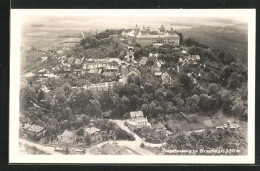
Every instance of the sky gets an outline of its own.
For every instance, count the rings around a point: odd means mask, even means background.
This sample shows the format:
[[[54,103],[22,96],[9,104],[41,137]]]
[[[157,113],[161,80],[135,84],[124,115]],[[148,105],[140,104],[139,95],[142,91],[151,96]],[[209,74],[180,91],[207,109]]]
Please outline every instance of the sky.
[[[162,23],[167,27],[191,27],[195,25],[223,26],[237,24],[247,24],[247,19],[243,18],[212,17],[207,17],[209,18],[203,17],[113,17],[107,16],[109,17],[103,16],[104,17],[96,16],[36,16],[30,17],[25,17],[22,23],[24,27],[29,27],[33,24],[42,24],[47,27],[51,29],[56,29],[60,28],[84,30],[100,30],[112,28],[114,29],[119,28],[117,29],[124,28],[133,28],[136,24],[141,27],[144,26],[148,26],[155,29],[159,27]]]

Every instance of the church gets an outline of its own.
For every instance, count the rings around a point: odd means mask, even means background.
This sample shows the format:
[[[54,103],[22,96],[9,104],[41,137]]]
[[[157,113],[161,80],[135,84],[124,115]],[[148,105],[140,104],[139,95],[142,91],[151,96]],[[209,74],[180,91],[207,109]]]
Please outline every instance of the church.
[[[138,43],[142,46],[145,46],[150,45],[156,43],[164,44],[168,43],[170,44],[179,45],[180,39],[180,38],[174,31],[172,27],[170,30],[166,30],[164,26],[162,24],[158,29],[157,34],[150,34],[150,28],[144,27],[141,29],[136,25],[134,29],[128,33],[124,32],[121,35],[127,40],[132,43],[134,43],[132,42]]]

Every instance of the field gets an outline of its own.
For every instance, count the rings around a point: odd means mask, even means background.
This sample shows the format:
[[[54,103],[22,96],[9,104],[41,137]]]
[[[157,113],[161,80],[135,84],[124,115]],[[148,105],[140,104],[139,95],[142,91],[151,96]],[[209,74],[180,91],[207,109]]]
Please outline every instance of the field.
[[[51,38],[35,37],[21,37],[21,44],[27,46],[32,46],[36,48],[45,48],[54,43],[63,41],[67,38]]]
[[[178,116],[177,118],[168,120],[168,124],[170,128],[174,130],[178,128],[179,130],[183,131],[198,130],[206,128],[208,126],[202,121],[208,120],[210,119],[208,116],[199,114],[193,114],[196,115],[196,122],[189,122],[183,118]],[[220,126],[224,124],[227,124],[228,119],[229,121],[237,123],[240,127],[240,130],[246,137],[247,133],[247,122],[243,121],[241,121],[238,119],[224,115],[220,110],[219,112],[214,115],[211,119],[212,123],[213,123],[213,126]],[[188,117],[190,116],[188,115],[187,115]]]
[[[232,25],[234,26],[218,27],[206,26],[202,26],[194,27],[190,29],[184,29],[180,30],[183,34],[185,39],[186,38],[193,38],[201,43],[205,44],[212,48],[217,49],[219,49],[227,53],[231,53],[232,54],[239,59],[244,63],[247,64],[248,46],[248,42],[247,25],[238,26],[236,25]]]

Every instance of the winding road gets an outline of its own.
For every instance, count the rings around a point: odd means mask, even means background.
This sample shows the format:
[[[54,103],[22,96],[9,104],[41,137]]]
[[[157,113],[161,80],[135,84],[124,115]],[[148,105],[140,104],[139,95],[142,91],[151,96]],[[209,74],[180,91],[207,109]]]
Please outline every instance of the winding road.
[[[155,154],[151,152],[140,147],[140,146],[142,143],[146,146],[151,147],[160,147],[164,145],[165,145],[165,143],[159,144],[154,144],[145,142],[145,141],[128,128],[124,123],[126,121],[120,120],[108,120],[115,123],[123,130],[127,132],[132,134],[135,138],[135,140],[134,141],[122,140],[112,140],[112,142],[116,143],[120,146],[125,146],[133,150],[142,155],[155,155]],[[99,144],[96,146],[100,147],[105,144],[109,142],[107,141]]]
[[[134,141],[122,140],[116,140],[106,141],[98,144],[95,146],[101,147],[105,144],[107,143],[111,143],[111,142],[115,143],[120,146],[124,146],[129,148],[138,153],[142,155],[155,155],[155,154],[147,150],[140,147],[140,146],[142,143],[146,146],[151,147],[160,147],[164,145],[165,145],[165,143],[159,144],[154,144],[145,142],[145,141],[128,128],[124,123],[126,121],[120,120],[108,120],[115,123],[121,128],[121,129],[126,131],[127,132],[132,134],[135,138],[135,140]],[[18,140],[23,144],[25,144],[31,146],[35,146],[36,148],[49,154],[56,155],[64,155],[54,150],[54,147],[47,146],[35,143],[35,142],[28,141],[23,139]],[[84,154],[87,155],[89,155],[89,153]]]

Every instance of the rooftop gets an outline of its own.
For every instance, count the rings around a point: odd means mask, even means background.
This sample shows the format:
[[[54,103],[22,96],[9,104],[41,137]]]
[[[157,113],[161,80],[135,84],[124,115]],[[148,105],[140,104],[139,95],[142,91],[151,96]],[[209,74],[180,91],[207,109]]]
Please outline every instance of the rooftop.
[[[89,128],[85,128],[85,132],[90,133],[88,134],[93,134],[100,131],[101,130],[95,127],[91,127]]]
[[[142,111],[134,111],[130,112],[131,119],[132,118],[144,117],[144,116]]]
[[[34,124],[32,125],[27,129],[30,131],[35,132],[39,132],[43,130],[44,128],[38,125]]]

